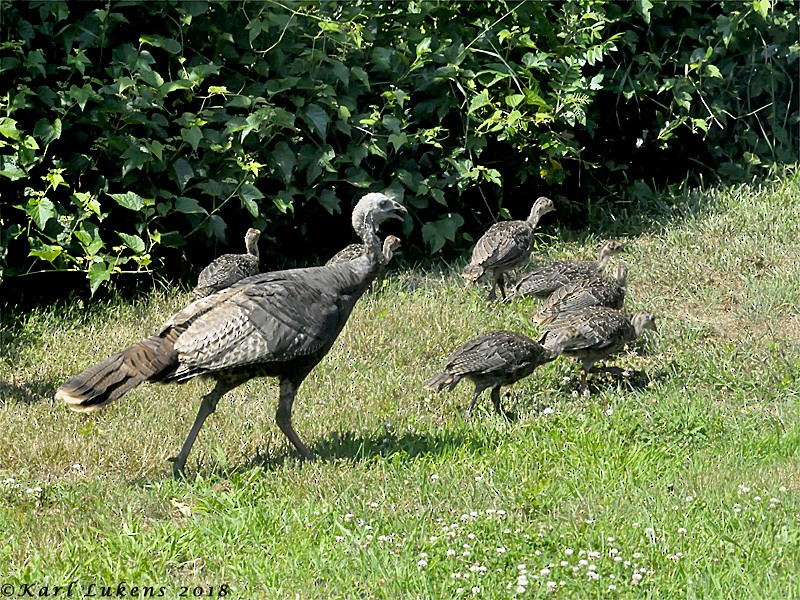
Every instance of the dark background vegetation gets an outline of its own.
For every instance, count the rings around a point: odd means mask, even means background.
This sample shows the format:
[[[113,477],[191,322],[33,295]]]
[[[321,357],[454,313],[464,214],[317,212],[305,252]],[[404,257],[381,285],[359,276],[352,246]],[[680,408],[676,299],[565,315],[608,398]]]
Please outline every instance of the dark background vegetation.
[[[685,0],[606,3],[596,0],[554,2],[364,1],[242,1],[0,2],[0,279],[6,292],[30,281],[95,291],[110,281],[151,281],[153,272],[177,278],[192,275],[218,253],[243,250],[243,234],[250,225],[262,229],[262,267],[305,265],[326,257],[353,239],[348,222],[352,202],[367,191],[387,190],[411,209],[402,233],[407,260],[457,256],[496,218],[524,218],[537,195],[556,198],[560,224],[581,228],[601,211],[648,211],[666,187],[700,180],[740,181],[764,174],[771,165],[798,161],[798,4],[788,1],[713,2]]]

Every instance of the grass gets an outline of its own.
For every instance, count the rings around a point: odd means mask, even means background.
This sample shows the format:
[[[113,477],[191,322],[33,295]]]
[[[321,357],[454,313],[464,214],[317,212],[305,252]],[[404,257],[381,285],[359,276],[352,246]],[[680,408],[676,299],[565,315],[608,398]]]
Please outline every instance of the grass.
[[[504,402],[521,415],[513,425],[496,418],[486,397],[472,420],[462,418],[472,387],[463,383],[450,394],[430,395],[421,385],[462,341],[495,327],[533,334],[531,301],[486,305],[486,289],[467,286],[454,269],[436,273],[392,272],[380,292],[364,297],[330,354],[301,387],[294,413],[295,428],[323,459],[312,464],[301,462],[273,422],[278,390],[273,380],[254,380],[227,395],[202,431],[187,466],[192,482],[173,482],[167,459],[179,450],[209,382],[140,387],[95,416],[76,415],[51,399],[56,386],[77,371],[153,331],[189,298],[180,290],[162,291],[136,301],[62,306],[5,315],[0,348],[0,580],[18,592],[28,583],[35,596],[75,581],[74,594],[100,594],[102,586],[137,586],[136,594],[191,595],[276,598],[627,597],[800,598],[800,441],[799,394],[800,175],[789,172],[772,184],[691,192],[672,202],[670,212],[649,223],[620,220],[585,241],[554,235],[536,254],[554,257],[591,255],[596,241],[611,233],[625,239],[630,276],[629,306],[658,312],[660,329],[615,362],[634,374],[623,381],[592,377],[591,395],[577,395],[578,366],[559,359],[513,387]]]

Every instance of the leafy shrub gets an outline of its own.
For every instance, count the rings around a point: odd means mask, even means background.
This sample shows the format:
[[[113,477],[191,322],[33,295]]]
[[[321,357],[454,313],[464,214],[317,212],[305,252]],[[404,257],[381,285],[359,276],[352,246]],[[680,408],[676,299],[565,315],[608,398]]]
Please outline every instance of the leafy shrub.
[[[241,235],[251,224],[264,230],[266,261],[304,259],[349,241],[347,217],[352,200],[367,190],[387,190],[410,206],[414,218],[405,223],[406,251],[461,249],[494,218],[527,214],[531,200],[541,193],[566,195],[562,214],[584,210],[588,197],[605,197],[624,189],[645,197],[651,184],[683,179],[687,166],[743,177],[763,163],[793,161],[797,144],[797,25],[798,8],[791,3],[674,1],[606,4],[597,0],[572,0],[560,3],[464,3],[453,0],[406,2],[234,2],[16,3],[0,0],[0,176],[4,182],[0,210],[0,266],[8,277],[43,269],[85,271],[93,292],[115,273],[185,269],[187,245],[197,266],[226,244],[240,251]]]

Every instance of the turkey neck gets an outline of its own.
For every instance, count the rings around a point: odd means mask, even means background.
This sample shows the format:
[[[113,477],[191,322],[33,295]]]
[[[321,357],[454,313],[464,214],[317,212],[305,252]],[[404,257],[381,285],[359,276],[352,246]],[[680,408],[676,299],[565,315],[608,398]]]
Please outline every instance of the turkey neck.
[[[258,260],[260,259],[257,238],[252,237],[248,236],[246,239],[246,250],[248,254],[254,257]]]
[[[383,258],[382,245],[377,235],[373,215],[368,211],[364,216],[363,220],[359,219],[353,223],[354,229],[364,245],[365,251],[364,255],[368,260],[370,264],[376,266],[381,263]]]
[[[542,216],[541,212],[541,208],[539,205],[535,205],[532,209],[531,212],[526,220],[529,225],[534,229],[537,225]]]

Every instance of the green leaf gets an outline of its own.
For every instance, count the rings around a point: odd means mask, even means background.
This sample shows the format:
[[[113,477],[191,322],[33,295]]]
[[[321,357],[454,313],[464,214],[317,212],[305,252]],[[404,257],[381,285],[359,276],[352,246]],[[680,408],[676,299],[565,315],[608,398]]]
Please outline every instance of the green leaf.
[[[227,225],[222,217],[214,213],[209,219],[209,224],[208,228],[217,240],[224,242],[226,239],[226,235]]]
[[[207,214],[207,210],[201,206],[196,199],[182,196],[175,199],[175,210],[185,214]]]
[[[292,172],[296,165],[296,156],[286,141],[280,141],[275,146],[271,154],[272,158],[277,164],[284,183],[290,183],[292,180]]]
[[[25,211],[36,224],[40,231],[44,231],[48,221],[57,215],[54,203],[45,197],[40,199],[30,199],[26,206]]]
[[[330,214],[341,213],[340,200],[331,190],[323,190],[319,196],[318,201],[325,209]]]
[[[45,119],[40,119],[36,124],[34,128],[33,135],[41,140],[46,147],[48,145],[53,141],[61,137],[62,129],[62,123],[60,119],[56,118],[52,125]]]
[[[181,45],[178,41],[158,35],[142,35],[138,38],[141,44],[148,44],[152,46],[161,48],[172,54],[176,54],[180,53],[182,49]]]
[[[14,181],[27,177],[29,175],[17,164],[17,160],[15,156],[4,156],[0,155],[0,175]]]
[[[194,176],[194,172],[191,165],[184,158],[178,158],[173,164],[173,166],[179,187],[182,192],[185,189],[186,185]]]
[[[760,14],[762,18],[767,19],[768,13],[771,6],[771,0],[753,0],[752,3],[753,9]]]
[[[306,109],[304,118],[317,132],[323,140],[325,139],[330,118],[323,108],[316,104],[311,103]]]
[[[15,140],[20,142],[20,135],[17,129],[15,120],[8,117],[0,117],[0,134],[7,138]]]
[[[444,245],[445,241],[454,241],[456,232],[464,223],[464,219],[459,213],[448,213],[445,217],[436,221],[429,222],[423,225],[422,232],[423,240],[430,248],[432,253],[438,252]]]
[[[74,235],[79,242],[83,247],[86,254],[93,257],[99,250],[103,248],[104,243],[100,236],[99,228],[96,224],[89,222],[83,222],[80,229],[75,231]]]
[[[110,280],[110,276],[113,269],[112,266],[102,261],[98,262],[94,262],[89,269],[87,274],[90,284],[90,290],[92,297],[101,284]]]
[[[653,7],[653,3],[649,0],[636,0],[635,5],[637,10],[641,13],[645,23],[650,24],[651,17],[650,12]]]
[[[247,183],[242,185],[239,191],[239,194],[242,204],[255,219],[259,216],[259,207],[256,201],[264,198],[263,193],[251,184]]]
[[[279,210],[281,213],[294,212],[294,199],[292,194],[286,190],[282,190],[272,198],[274,204]]]
[[[144,242],[140,236],[136,235],[131,235],[121,232],[117,232],[117,234],[122,240],[125,245],[129,248],[135,252],[140,254],[145,252],[146,246]]]
[[[201,130],[198,126],[193,126],[189,129],[181,128],[181,135],[182,139],[191,145],[192,149],[196,151],[199,143],[203,138],[203,134]]]
[[[525,98],[525,94],[512,94],[505,97],[505,101],[507,105],[513,108],[517,107]]]
[[[115,200],[119,205],[134,211],[140,211],[145,205],[143,198],[134,192],[128,192],[120,194],[109,194],[109,196]]]
[[[395,152],[397,151],[407,143],[407,134],[405,133],[393,134],[389,135],[388,141],[394,148]]]
[[[59,246],[55,245],[44,244],[37,240],[31,240],[30,241],[33,248],[29,252],[28,256],[32,257],[36,257],[46,261],[52,264],[62,253],[63,249]]]
[[[468,112],[472,113],[474,111],[490,103],[488,92],[487,90],[483,90],[481,93],[473,97],[470,103],[469,107]]]
[[[186,245],[185,237],[177,231],[169,231],[167,232],[162,232],[158,235],[160,244],[169,248],[180,248]],[[212,218],[217,217],[217,215],[213,215]]]

